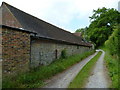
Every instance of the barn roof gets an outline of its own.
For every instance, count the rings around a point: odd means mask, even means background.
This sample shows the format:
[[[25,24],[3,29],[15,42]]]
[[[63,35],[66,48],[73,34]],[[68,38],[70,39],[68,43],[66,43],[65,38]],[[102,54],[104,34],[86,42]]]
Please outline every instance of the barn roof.
[[[22,28],[31,32],[36,32],[38,37],[42,37],[50,39],[54,39],[54,40],[67,42],[78,45],[91,46],[91,44],[89,43],[85,43],[87,42],[82,41],[82,38],[75,35],[70,32],[64,30],[60,28],[49,23],[35,17],[20,10],[4,2],[4,3],[7,7],[12,13],[20,24],[21,24]]]

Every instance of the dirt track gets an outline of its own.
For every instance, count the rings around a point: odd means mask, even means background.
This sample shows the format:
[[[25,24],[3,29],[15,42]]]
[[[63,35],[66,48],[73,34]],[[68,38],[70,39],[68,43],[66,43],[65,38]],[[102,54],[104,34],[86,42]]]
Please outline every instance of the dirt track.
[[[67,88],[69,84],[74,78],[78,73],[84,66],[86,63],[90,61],[90,59],[94,57],[97,53],[96,51],[96,53],[90,56],[78,63],[71,67],[65,71],[59,74],[58,74],[50,79],[46,81],[46,86],[42,87],[45,88]]]
[[[106,72],[106,69],[104,63],[104,57],[105,53],[106,52],[102,51],[103,52],[99,59],[98,60],[95,66],[91,76],[89,77],[88,82],[89,83],[87,83],[85,88],[109,88],[109,82],[110,82],[108,78],[109,77]]]
[[[0,90],[1,90],[2,86],[2,61],[0,61]]]

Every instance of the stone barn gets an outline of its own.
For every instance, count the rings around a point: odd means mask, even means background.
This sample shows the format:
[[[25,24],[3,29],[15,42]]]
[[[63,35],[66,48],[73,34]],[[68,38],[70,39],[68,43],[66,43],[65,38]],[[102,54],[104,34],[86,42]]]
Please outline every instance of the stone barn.
[[[42,65],[47,65],[51,63],[51,62],[60,58],[61,56],[61,52],[64,50],[66,50],[67,55],[70,56],[71,55],[83,53],[88,51],[92,49],[91,46],[91,44],[84,41],[83,40],[80,36],[76,36],[76,35],[70,32],[64,30],[47,22],[46,22],[16,8],[4,2],[3,2],[0,8],[0,51],[0,59],[2,60],[3,68],[3,73],[12,73],[21,72],[29,70],[30,67],[36,67]]]

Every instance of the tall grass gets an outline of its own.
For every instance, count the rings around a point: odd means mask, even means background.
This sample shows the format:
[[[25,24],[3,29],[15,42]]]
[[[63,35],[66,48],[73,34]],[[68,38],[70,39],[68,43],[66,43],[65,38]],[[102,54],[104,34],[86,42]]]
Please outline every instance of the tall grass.
[[[120,73],[119,67],[118,63],[119,65],[119,61],[117,57],[118,56],[112,55],[110,54],[109,50],[105,47],[103,47],[103,49],[105,52],[105,59],[106,65],[108,69],[110,78],[111,78],[112,82],[111,86],[109,87],[112,88],[118,88],[119,87],[120,89],[120,84],[118,78],[119,80],[119,74],[120,76],[119,72]]]
[[[111,76],[112,83],[111,88],[118,88],[119,87],[120,89],[120,70],[117,69],[120,68],[120,24],[117,25],[117,23],[114,27],[114,31],[113,32],[106,42],[105,43],[103,47],[104,51],[105,49],[106,55],[105,53],[106,66],[108,67],[110,78]]]
[[[60,72],[61,72],[68,68],[74,64],[81,61],[81,60],[85,58],[95,52],[93,51],[88,51],[90,52],[86,52],[82,54],[76,55],[71,56],[66,58],[67,59],[62,59],[56,60],[51,64],[47,66],[45,66],[39,67],[33,70],[32,70],[29,72],[17,75],[16,77],[11,78],[7,78],[3,80],[3,88],[35,88],[42,87],[44,84],[44,80],[49,78]]]
[[[70,84],[68,87],[71,88],[84,88],[84,86],[88,78],[89,77],[93,67],[98,59],[102,53],[103,52],[98,52],[98,54],[87,63],[78,74]]]

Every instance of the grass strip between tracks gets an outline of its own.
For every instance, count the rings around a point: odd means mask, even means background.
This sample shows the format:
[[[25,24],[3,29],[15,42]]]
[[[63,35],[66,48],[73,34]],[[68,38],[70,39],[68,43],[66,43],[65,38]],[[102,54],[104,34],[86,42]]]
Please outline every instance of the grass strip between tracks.
[[[99,58],[101,56],[102,52],[100,52],[102,51],[98,52],[98,54],[89,61],[82,69],[74,79],[69,85],[68,88],[84,88],[84,86],[87,80],[90,75],[93,68],[96,62]]]

